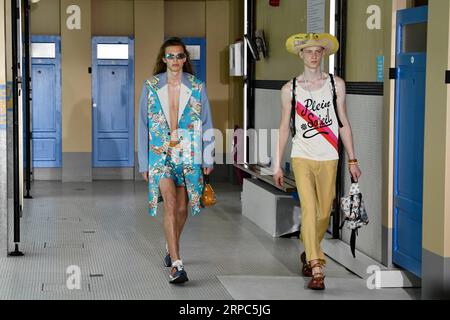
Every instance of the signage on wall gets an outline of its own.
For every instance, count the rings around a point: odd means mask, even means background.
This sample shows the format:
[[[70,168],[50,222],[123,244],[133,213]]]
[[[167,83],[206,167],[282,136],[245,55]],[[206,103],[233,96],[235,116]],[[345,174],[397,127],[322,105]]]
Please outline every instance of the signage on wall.
[[[307,0],[307,33],[321,33],[325,32],[325,15],[326,5],[325,0]]]
[[[66,21],[66,25],[68,30],[81,30],[81,10],[79,6],[77,5],[71,5],[67,7],[66,13],[69,14]]]
[[[384,56],[377,56],[377,81],[379,82],[383,82],[384,80]]]

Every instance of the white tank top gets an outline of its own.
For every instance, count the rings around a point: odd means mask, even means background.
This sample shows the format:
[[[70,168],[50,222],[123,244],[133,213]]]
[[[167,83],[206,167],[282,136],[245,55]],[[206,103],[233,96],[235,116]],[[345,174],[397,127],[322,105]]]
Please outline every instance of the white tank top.
[[[339,159],[338,147],[339,127],[337,116],[334,109],[332,87],[329,75],[323,87],[321,89],[309,92],[301,87],[297,81],[296,87],[296,98],[297,102],[296,111],[296,134],[293,139],[291,157],[295,158],[298,157],[312,160],[321,161],[335,160]]]

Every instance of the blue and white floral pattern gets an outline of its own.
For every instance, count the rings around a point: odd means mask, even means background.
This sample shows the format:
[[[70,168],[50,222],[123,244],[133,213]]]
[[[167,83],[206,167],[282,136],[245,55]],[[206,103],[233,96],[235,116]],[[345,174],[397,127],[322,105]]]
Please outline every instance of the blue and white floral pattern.
[[[203,190],[202,157],[203,146],[202,145],[202,120],[201,116],[204,105],[202,105],[202,90],[204,90],[203,83],[192,75],[184,74],[188,81],[192,93],[187,105],[179,121],[179,129],[182,134],[177,135],[183,137],[179,161],[182,163],[185,183],[192,210],[194,216],[200,212],[200,200]],[[159,186],[160,180],[163,175],[170,144],[170,135],[168,135],[170,128],[162,107],[161,102],[158,96],[158,92],[161,88],[161,75],[158,75],[145,82],[148,90],[148,153],[149,183],[148,204],[149,214],[156,217],[159,192]],[[209,108],[209,104],[206,100],[207,106],[205,107]]]

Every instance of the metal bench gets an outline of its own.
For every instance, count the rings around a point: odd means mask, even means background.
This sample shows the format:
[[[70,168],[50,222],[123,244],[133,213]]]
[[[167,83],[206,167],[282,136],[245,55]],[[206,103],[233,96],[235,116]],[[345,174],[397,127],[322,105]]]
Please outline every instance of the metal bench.
[[[251,175],[253,179],[244,179],[242,197],[242,214],[273,237],[278,237],[298,232],[300,223],[300,212],[299,203],[292,195],[296,190],[295,180],[292,174],[288,172],[284,174],[284,182],[281,187],[276,186],[268,167],[261,165],[236,165],[235,166]]]
[[[276,185],[273,179],[273,176],[269,174],[269,167],[259,164],[253,164],[249,165],[245,164],[234,164],[234,166],[256,178],[269,184],[273,186],[278,189],[287,193],[294,193],[297,191],[296,187],[295,178],[292,172],[284,172],[284,181],[282,186],[280,187]]]

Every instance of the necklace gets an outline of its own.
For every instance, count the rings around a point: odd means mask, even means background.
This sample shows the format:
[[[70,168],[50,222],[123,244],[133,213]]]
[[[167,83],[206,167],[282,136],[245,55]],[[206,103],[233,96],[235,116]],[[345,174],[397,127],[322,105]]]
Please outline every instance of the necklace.
[[[307,90],[310,96],[312,101],[314,101],[314,98],[311,91],[311,84],[312,80],[308,79],[307,79],[305,71],[303,74],[303,78],[307,85]],[[323,74],[321,71],[320,78],[317,80],[324,80],[323,78]],[[321,88],[323,85],[322,83],[322,85]]]

